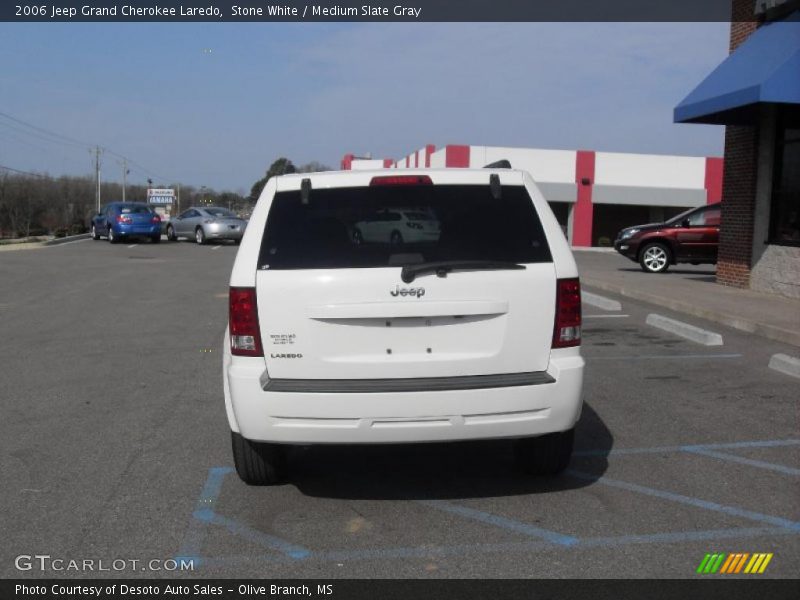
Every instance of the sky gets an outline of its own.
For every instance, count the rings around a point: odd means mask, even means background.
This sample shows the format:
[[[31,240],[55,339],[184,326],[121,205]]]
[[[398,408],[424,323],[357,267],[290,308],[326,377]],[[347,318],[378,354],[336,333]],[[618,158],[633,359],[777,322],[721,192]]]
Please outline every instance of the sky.
[[[246,192],[276,158],[284,156],[299,164],[315,161],[337,168],[344,153],[397,159],[425,145],[464,144],[692,155],[722,155],[724,127],[672,123],[672,109],[727,56],[729,23],[369,23],[347,24],[295,23],[115,23],[1,23],[0,52],[6,59],[0,75],[0,112],[82,143],[61,143],[0,116],[0,165],[55,175],[92,173],[88,144],[99,144],[136,161],[128,181],[143,182],[149,175],[159,184],[179,183]],[[102,179],[120,182],[122,169],[113,155],[103,155]]]

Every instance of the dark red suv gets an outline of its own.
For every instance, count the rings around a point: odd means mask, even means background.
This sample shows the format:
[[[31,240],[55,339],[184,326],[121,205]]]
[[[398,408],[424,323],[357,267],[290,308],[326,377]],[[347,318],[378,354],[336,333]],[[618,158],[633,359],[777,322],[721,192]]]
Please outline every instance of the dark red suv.
[[[620,231],[614,244],[614,248],[623,255],[639,264],[644,271],[654,273],[665,272],[671,264],[683,263],[702,264],[716,264],[717,257],[720,217],[720,203],[714,203],[684,212],[663,223],[640,225],[626,228]]]

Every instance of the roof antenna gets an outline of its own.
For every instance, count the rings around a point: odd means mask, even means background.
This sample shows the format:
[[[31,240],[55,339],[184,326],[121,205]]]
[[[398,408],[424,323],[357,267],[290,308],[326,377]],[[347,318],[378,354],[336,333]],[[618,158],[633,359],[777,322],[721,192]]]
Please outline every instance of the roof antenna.
[[[500,200],[502,196],[502,189],[500,181],[499,174],[494,173],[490,175],[490,188],[492,197],[496,200]]]
[[[303,178],[301,182],[301,202],[304,206],[309,204],[309,199],[311,188],[311,182],[310,178]]]

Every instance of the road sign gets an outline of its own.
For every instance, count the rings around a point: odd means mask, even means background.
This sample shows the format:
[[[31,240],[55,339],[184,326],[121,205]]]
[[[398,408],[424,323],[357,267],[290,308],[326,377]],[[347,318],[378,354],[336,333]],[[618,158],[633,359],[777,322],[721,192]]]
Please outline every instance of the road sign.
[[[175,203],[176,195],[175,190],[170,188],[147,188],[147,199],[148,203],[156,205],[171,205]]]

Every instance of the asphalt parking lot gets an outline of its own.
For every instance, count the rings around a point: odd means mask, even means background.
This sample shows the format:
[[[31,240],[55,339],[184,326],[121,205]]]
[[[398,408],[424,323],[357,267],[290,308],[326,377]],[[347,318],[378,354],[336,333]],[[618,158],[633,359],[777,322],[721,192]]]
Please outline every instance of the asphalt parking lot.
[[[16,555],[46,554],[67,559],[192,559],[194,576],[325,577],[720,577],[694,574],[706,553],[774,553],[762,577],[795,577],[800,563],[800,437],[797,426],[798,380],[766,368],[772,353],[798,354],[795,348],[624,298],[619,312],[584,305],[585,408],[577,430],[575,455],[568,472],[554,480],[534,480],[514,470],[509,444],[497,441],[465,444],[364,447],[317,447],[293,451],[291,482],[271,489],[244,486],[233,472],[222,395],[220,347],[227,317],[227,282],[236,247],[178,243],[113,245],[88,240],[61,246],[0,254],[0,392],[4,416],[0,421],[1,577],[77,574],[16,570]],[[649,312],[672,317],[721,333],[724,346],[705,347],[644,324]],[[115,576],[158,576],[159,572],[122,571]]]

